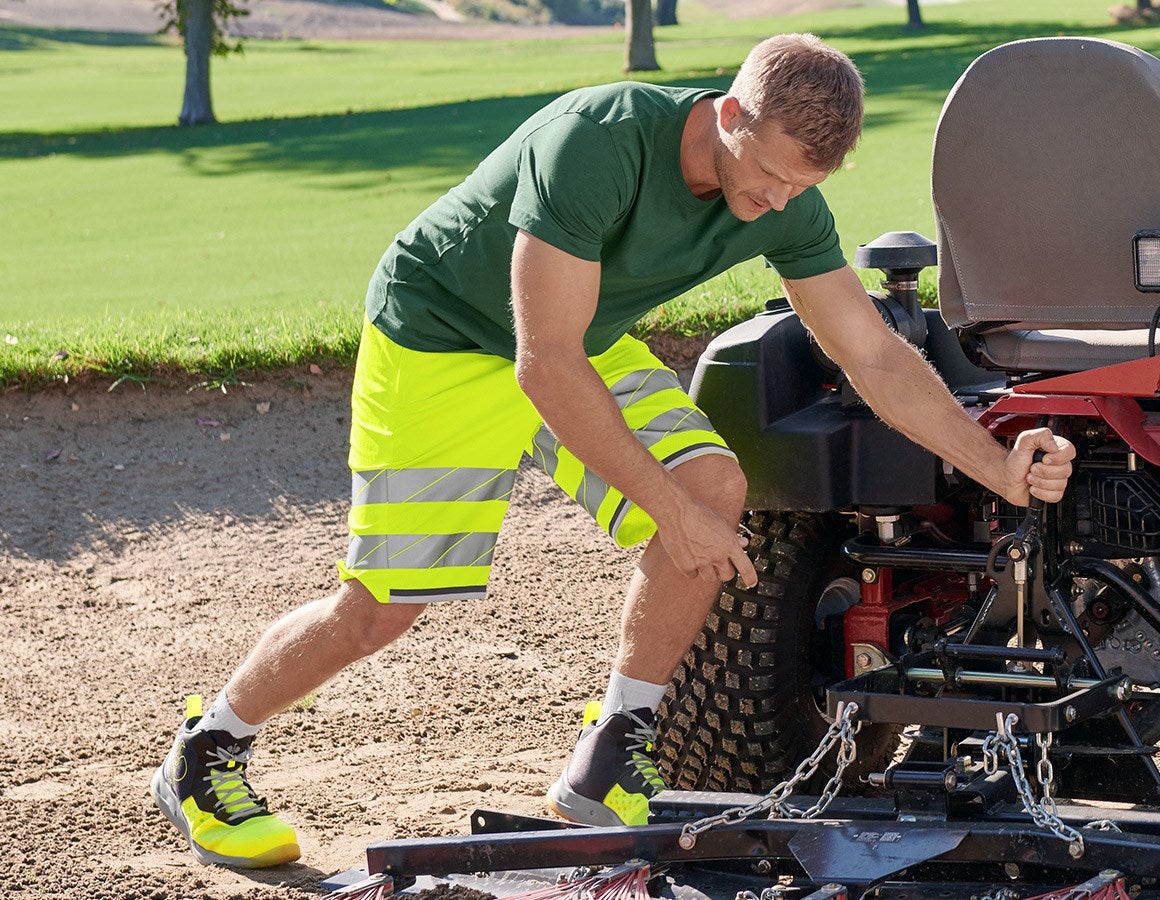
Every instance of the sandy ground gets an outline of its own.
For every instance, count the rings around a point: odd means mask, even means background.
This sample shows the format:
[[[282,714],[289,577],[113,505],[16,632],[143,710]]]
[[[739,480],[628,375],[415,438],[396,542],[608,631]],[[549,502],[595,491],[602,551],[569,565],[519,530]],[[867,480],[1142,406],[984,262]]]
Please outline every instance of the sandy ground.
[[[261,736],[252,770],[254,785],[299,831],[303,862],[251,875],[200,866],[150,801],[147,783],[178,725],[186,692],[213,694],[269,621],[298,604],[331,591],[334,560],[344,554],[349,377],[339,374],[266,382],[224,394],[176,387],[123,385],[110,394],[98,387],[0,395],[0,642],[5,652],[0,691],[0,897],[221,898],[313,895],[322,877],[363,863],[366,844],[390,837],[468,832],[468,814],[478,806],[546,815],[542,795],[570,753],[584,700],[602,694],[622,591],[636,556],[613,544],[536,469],[523,472],[503,532],[487,601],[430,608],[410,636],[342,674],[309,701],[272,720]]]

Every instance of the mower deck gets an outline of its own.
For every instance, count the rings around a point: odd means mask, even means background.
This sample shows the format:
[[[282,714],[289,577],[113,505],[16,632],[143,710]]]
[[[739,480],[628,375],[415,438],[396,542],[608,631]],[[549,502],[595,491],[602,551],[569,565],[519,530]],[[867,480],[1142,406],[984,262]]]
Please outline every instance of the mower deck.
[[[1160,897],[1160,811],[1059,804],[1059,818],[1084,832],[1084,856],[1074,859],[1067,842],[1036,826],[1017,804],[999,802],[972,815],[961,812],[970,804],[956,803],[950,815],[898,804],[898,798],[833,800],[824,819],[757,819],[721,824],[697,835],[689,847],[684,824],[760,799],[753,795],[666,791],[653,800],[655,824],[636,827],[592,828],[571,826],[554,819],[529,818],[481,809],[471,815],[472,835],[377,842],[367,849],[367,873],[390,877],[397,893],[444,883],[485,891],[498,897],[528,893],[552,884],[575,867],[615,866],[636,858],[666,872],[650,884],[653,894],[685,900],[731,900],[740,892],[793,891],[790,897],[821,896],[939,898],[993,897],[999,888],[1016,892],[1005,896],[1028,897],[1083,882],[1108,870],[1124,873],[1131,897]],[[808,803],[816,798],[794,797],[795,802]],[[1096,816],[1103,817],[1098,827],[1090,827]]]

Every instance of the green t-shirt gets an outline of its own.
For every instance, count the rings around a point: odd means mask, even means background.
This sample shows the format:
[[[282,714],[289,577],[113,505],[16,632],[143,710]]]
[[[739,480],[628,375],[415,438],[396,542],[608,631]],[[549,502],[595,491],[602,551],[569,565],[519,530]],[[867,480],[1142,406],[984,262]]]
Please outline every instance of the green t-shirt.
[[[587,355],[605,351],[649,310],[745,260],[762,256],[786,278],[803,278],[835,270],[845,264],[830,210],[815,187],[790,200],[783,212],[769,211],[750,224],[735,218],[721,197],[703,201],[692,195],[680,172],[680,139],[690,109],[699,100],[720,92],[628,82],[582,89],[565,94],[529,118],[517,131],[481,162],[469,177],[425,210],[391,245],[371,280],[367,297],[367,316],[394,341],[419,351],[483,351],[514,359],[515,345],[510,276],[513,243],[518,228],[581,259],[601,262],[600,290],[595,316],[584,338]]]

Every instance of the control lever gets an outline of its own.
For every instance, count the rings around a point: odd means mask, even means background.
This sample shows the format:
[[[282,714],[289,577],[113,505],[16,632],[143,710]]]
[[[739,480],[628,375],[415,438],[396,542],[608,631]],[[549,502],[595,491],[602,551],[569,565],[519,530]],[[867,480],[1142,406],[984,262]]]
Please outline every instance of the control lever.
[[[1013,567],[1013,578],[1016,589],[1016,646],[1020,648],[1024,647],[1024,625],[1030,557],[1039,549],[1038,532],[1046,505],[1043,499],[1030,495],[1027,512],[1015,532],[1008,553],[1008,558]],[[1033,462],[1041,462],[1047,453],[1043,449],[1036,449],[1033,455]],[[1022,668],[1022,663],[1016,663],[1017,667]]]

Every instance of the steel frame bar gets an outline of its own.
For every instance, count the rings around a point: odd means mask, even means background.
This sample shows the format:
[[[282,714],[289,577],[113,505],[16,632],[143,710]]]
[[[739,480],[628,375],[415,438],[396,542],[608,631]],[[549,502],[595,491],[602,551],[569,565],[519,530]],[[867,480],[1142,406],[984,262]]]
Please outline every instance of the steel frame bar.
[[[813,861],[809,876],[817,882],[841,881],[849,886],[864,888],[897,872],[930,861],[973,864],[1010,861],[1042,866],[1049,869],[1097,871],[1112,868],[1140,877],[1160,877],[1160,835],[1096,830],[1085,831],[1086,854],[1078,862],[1069,855],[1068,844],[1028,822],[958,821],[899,822],[895,819],[867,820],[760,820],[718,826],[697,836],[696,845],[686,850],[679,845],[682,824],[659,824],[633,827],[585,828],[386,841],[370,845],[367,850],[368,872],[407,878],[422,875],[547,868],[583,865],[614,865],[635,858],[670,864],[724,860],[799,859],[791,844],[798,835],[835,834],[839,828],[849,849],[888,847],[893,855],[869,877],[843,869],[843,853],[831,853],[832,862]],[[932,845],[939,851],[932,855],[923,855]]]
[[[855,701],[859,707],[858,717],[867,721],[982,730],[993,730],[996,713],[1015,713],[1020,718],[1015,728],[1022,733],[1059,732],[1070,725],[1117,709],[1121,704],[1115,693],[1127,679],[1118,676],[1108,677],[1056,699],[1039,703],[972,697],[928,697],[903,693],[902,683],[907,681],[906,672],[912,669],[919,673],[933,669],[929,664],[934,654],[927,652],[906,657],[896,666],[884,667],[832,686],[827,691],[828,715],[834,716],[840,703]]]
[[[977,551],[953,548],[925,548],[872,544],[858,536],[848,539],[842,546],[841,551],[844,556],[858,565],[891,568],[899,568],[960,573],[972,572],[981,573],[987,570],[989,553]]]

